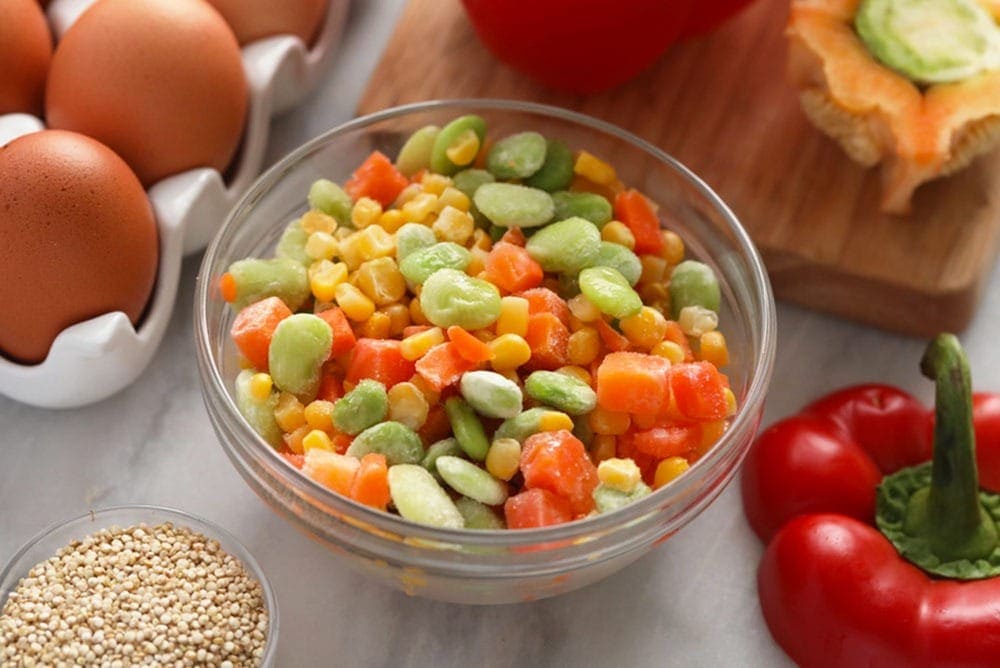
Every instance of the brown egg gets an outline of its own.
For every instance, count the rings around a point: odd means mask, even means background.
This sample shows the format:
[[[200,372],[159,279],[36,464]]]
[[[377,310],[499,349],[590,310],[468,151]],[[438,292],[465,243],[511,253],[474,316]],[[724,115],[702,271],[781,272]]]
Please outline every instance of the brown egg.
[[[0,114],[19,112],[41,115],[46,78],[52,55],[52,37],[43,10],[35,0],[2,0],[0,7],[0,77]]]
[[[208,0],[222,15],[232,28],[241,45],[264,37],[283,34],[297,35],[306,45],[311,45],[327,10],[328,0],[285,0],[278,2],[271,0]]]
[[[20,363],[42,362],[57,334],[68,326],[100,314],[121,310],[136,324],[150,296],[156,275],[158,258],[157,230],[152,208],[139,181],[123,160],[107,147],[83,135],[59,130],[47,130],[25,135],[0,148],[0,352]]]
[[[46,92],[46,114],[50,127],[72,130],[94,137],[117,152],[147,186],[171,175],[204,165],[223,172],[235,153],[242,134],[248,102],[248,90],[239,48],[233,33],[217,11],[201,0],[99,0],[72,25],[55,49]]]

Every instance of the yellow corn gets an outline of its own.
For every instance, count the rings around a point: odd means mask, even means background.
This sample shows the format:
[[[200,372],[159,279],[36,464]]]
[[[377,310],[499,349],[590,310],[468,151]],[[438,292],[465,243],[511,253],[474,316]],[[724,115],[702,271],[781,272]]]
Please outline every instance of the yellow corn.
[[[571,313],[568,322],[570,332],[574,332],[578,331],[583,328],[589,326],[585,322],[574,316]]]
[[[446,207],[450,206],[462,212],[468,212],[471,206],[471,202],[468,196],[463,192],[452,186],[448,186],[439,194],[438,201],[438,211],[442,210]]]
[[[637,464],[631,459],[614,457],[601,461],[597,468],[599,482],[608,487],[630,494],[641,480],[641,472]]]
[[[727,421],[723,419],[701,424],[701,439],[700,444],[697,450],[697,454],[702,454],[710,449],[721,437],[727,427]]]
[[[400,192],[393,204],[397,208],[401,208],[403,205],[412,200],[418,195],[422,194],[423,190],[420,184],[412,183],[405,187]]]
[[[320,231],[332,234],[337,228],[337,222],[333,217],[318,210],[312,209],[304,214],[300,219],[300,225],[303,231],[310,235],[315,232]]]
[[[317,429],[313,429],[306,434],[302,439],[302,444],[303,452],[308,452],[309,450],[316,449],[333,452],[333,448],[330,436],[324,431]]]
[[[273,381],[270,375],[266,373],[256,373],[251,377],[249,387],[250,393],[253,398],[259,401],[263,401],[269,398],[273,387]]]
[[[482,229],[476,228],[473,233],[473,247],[486,251],[491,250],[493,243],[488,233]]]
[[[727,344],[724,335],[720,332],[716,330],[703,333],[699,340],[699,356],[701,360],[708,361],[718,367],[725,367],[729,362],[729,354]]]
[[[489,254],[489,252],[474,246],[470,250],[470,261],[466,269],[466,273],[471,276],[475,276],[485,271],[485,264]]]
[[[445,335],[443,331],[440,327],[435,327],[418,333],[405,338],[401,341],[400,353],[407,360],[414,361],[420,358],[432,347],[445,341]]]
[[[415,297],[409,302],[409,311],[412,324],[417,325],[427,325],[429,322],[422,310],[419,299]]]
[[[584,322],[593,322],[601,318],[601,312],[594,304],[590,302],[584,294],[581,293],[568,300],[567,305],[572,315]]]
[[[591,460],[596,464],[615,456],[617,445],[616,437],[612,435],[596,435],[591,442],[590,451]]]
[[[332,418],[333,403],[325,400],[314,400],[305,406],[304,411],[304,417],[307,424],[313,429],[324,431],[331,431],[333,427]]]
[[[374,302],[355,286],[348,283],[341,283],[335,287],[335,297],[338,304],[348,318],[356,322],[362,322],[368,319],[375,312],[375,306]]]
[[[491,365],[494,370],[503,371],[515,369],[526,363],[531,358],[531,350],[524,338],[518,335],[507,333],[499,336],[488,344],[493,352],[494,357],[491,361]]]
[[[399,336],[406,327],[410,325],[410,312],[408,306],[402,303],[387,304],[382,310],[389,318],[390,325],[389,332],[389,336],[394,337]]]
[[[307,424],[302,424],[291,432],[284,435],[283,440],[289,449],[296,454],[304,454],[303,441],[304,437],[312,430]]]
[[[395,237],[380,226],[374,224],[357,233],[359,239],[357,248],[362,262],[383,257],[393,256],[396,250]]]
[[[305,247],[306,255],[315,260],[324,259],[330,260],[337,254],[338,248],[338,243],[331,233],[316,231],[309,235]]]
[[[418,430],[426,422],[429,409],[428,401],[420,389],[414,384],[409,382],[395,384],[388,392],[388,420],[399,422],[414,430]]]
[[[463,166],[472,163],[475,159],[480,147],[480,141],[478,136],[473,129],[467,129],[458,136],[446,150],[445,153],[449,160],[457,166]]]
[[[674,456],[663,460],[658,464],[654,474],[654,488],[659,488],[667,484],[678,477],[686,471],[690,466],[687,460],[682,457]]]
[[[382,207],[380,203],[373,199],[368,197],[361,197],[355,203],[351,211],[351,220],[356,228],[361,229],[377,223],[382,213]]]
[[[613,167],[590,153],[582,150],[578,155],[574,165],[574,173],[600,185],[610,186],[617,181],[617,176]]]
[[[556,372],[579,380],[589,386],[592,380],[590,373],[582,367],[577,365],[567,365],[557,369]]]
[[[688,336],[700,338],[703,334],[716,330],[718,323],[718,315],[713,311],[700,306],[688,306],[681,309],[678,319],[678,323],[682,331]]]
[[[651,349],[650,353],[669,360],[673,365],[684,361],[685,354],[683,348],[678,344],[672,341],[663,340]]]
[[[303,405],[296,396],[288,392],[281,392],[276,406],[274,410],[274,416],[277,423],[284,433],[291,432],[301,426],[305,423],[304,409]]]
[[[568,359],[572,364],[582,366],[588,365],[594,361],[600,353],[601,343],[600,337],[598,332],[594,327],[584,326],[570,335],[568,342]]]
[[[539,423],[539,427],[540,431],[547,432],[563,430],[572,430],[574,426],[572,420],[567,414],[557,411],[548,411],[541,416]]]
[[[437,198],[433,194],[421,192],[409,201],[402,205],[401,212],[406,222],[425,223],[430,222],[430,218],[436,211]]]
[[[357,271],[356,284],[376,305],[383,306],[398,302],[406,293],[406,282],[394,259],[390,257],[383,257],[363,263]]]
[[[401,211],[397,209],[390,209],[383,212],[378,219],[378,225],[390,233],[395,233],[406,221]]]
[[[452,242],[464,246],[472,236],[475,228],[473,219],[471,215],[452,206],[445,206],[431,226],[439,241]]]
[[[424,192],[439,196],[445,191],[445,189],[452,185],[452,179],[447,176],[426,171],[421,180],[421,187]]]
[[[432,386],[419,374],[415,374],[408,382],[419,390],[429,405],[437,405],[440,400],[440,393]]]
[[[673,232],[665,229],[662,233],[664,244],[660,255],[672,266],[678,264],[684,259],[685,249],[684,243],[680,236]]]
[[[639,257],[642,267],[642,272],[639,280],[639,284],[663,283],[667,276],[667,261],[663,258],[659,256],[650,254],[644,254]]]
[[[621,245],[633,250],[635,246],[635,238],[631,230],[622,221],[612,220],[605,225],[601,231],[601,236],[604,241]]]
[[[637,291],[644,303],[648,305],[654,305],[658,303],[663,303],[669,305],[669,291],[665,281],[644,284],[640,283],[637,287]]]
[[[494,477],[503,480],[508,481],[518,472],[521,453],[521,444],[514,438],[501,438],[493,441],[487,452],[485,463],[486,470]]]
[[[663,340],[667,327],[666,318],[657,310],[648,306],[643,306],[637,314],[621,319],[619,323],[622,332],[633,345],[643,350],[650,350]]]
[[[311,292],[319,302],[329,302],[333,300],[337,286],[345,282],[348,277],[348,266],[342,262],[334,263],[327,259],[321,259],[311,264],[308,270],[308,275]]]
[[[727,416],[731,416],[735,414],[738,408],[738,403],[734,392],[729,388],[725,388],[724,395],[726,399],[727,409]]]
[[[620,435],[626,433],[631,423],[631,419],[629,413],[609,411],[598,406],[588,416],[588,423],[591,429],[595,434],[604,435]]]
[[[502,297],[500,315],[496,323],[496,335],[515,334],[523,338],[526,334],[529,316],[529,301],[521,297],[511,296]]]
[[[359,329],[359,336],[366,338],[384,339],[389,337],[391,322],[390,317],[385,313],[381,311],[375,311],[368,319],[364,321]]]

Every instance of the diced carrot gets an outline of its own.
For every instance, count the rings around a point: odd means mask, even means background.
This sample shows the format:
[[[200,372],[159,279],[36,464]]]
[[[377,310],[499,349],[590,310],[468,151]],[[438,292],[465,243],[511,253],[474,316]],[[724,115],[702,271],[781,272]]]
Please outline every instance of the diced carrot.
[[[272,336],[279,323],[293,313],[279,297],[272,296],[253,303],[243,308],[237,315],[230,330],[230,335],[244,357],[248,359],[255,368],[262,371],[268,369],[268,353]]]
[[[404,358],[400,352],[400,340],[362,338],[357,341],[344,379],[353,385],[366,378],[371,378],[383,383],[388,388],[410,379],[415,371],[414,363]]]
[[[447,329],[449,340],[453,343],[458,354],[468,361],[474,363],[486,362],[494,358],[494,354],[489,345],[459,326],[452,326]]]
[[[408,179],[396,169],[392,162],[383,154],[375,150],[358,168],[345,184],[344,189],[352,199],[356,200],[362,197],[368,197],[377,201],[384,207],[389,206],[409,183]]]
[[[349,321],[342,311],[339,307],[335,307],[320,312],[317,315],[329,324],[333,334],[333,340],[331,350],[331,356],[338,356],[351,350],[354,346],[357,339]]]
[[[689,362],[694,361],[694,355],[687,337],[681,328],[678,322],[672,320],[668,320],[666,330],[664,335],[664,339],[677,344],[684,350],[684,361]]]
[[[350,487],[349,497],[358,502],[385,511],[390,499],[390,495],[387,474],[388,469],[386,457],[382,454],[376,453],[368,453],[361,458],[359,467]]]
[[[353,437],[347,434],[336,432],[331,435],[331,443],[334,449],[334,451],[340,454],[344,454],[351,444],[353,440]]]
[[[412,325],[405,327],[402,331],[402,338],[406,338],[415,334],[423,332],[433,328],[433,325]]]
[[[504,514],[508,529],[527,529],[547,526],[569,522],[573,519],[573,512],[569,501],[544,489],[537,488],[526,490],[508,498],[504,504]]]
[[[635,432],[631,436],[635,449],[659,459],[663,459],[673,456],[688,456],[700,442],[701,431],[698,425],[680,425],[657,426],[648,430]]]
[[[303,454],[300,454],[289,451],[281,451],[280,454],[285,459],[294,467],[301,470],[303,467],[305,459]]]
[[[632,352],[612,352],[605,356],[597,371],[597,387],[598,403],[604,410],[643,414],[658,414],[663,404],[669,397],[668,375],[670,368],[669,360],[656,356]]]
[[[327,361],[321,370],[321,377],[320,384],[317,394],[317,399],[328,401],[335,401],[344,395],[339,366],[335,362]]]
[[[360,468],[358,458],[316,448],[307,451],[304,456],[304,464],[302,470],[306,476],[324,486],[346,496],[350,496],[356,476]]]
[[[235,301],[237,296],[237,287],[235,278],[231,273],[227,272],[219,278],[219,287],[220,295],[226,303],[231,303]]]
[[[525,339],[531,350],[531,358],[525,366],[526,370],[554,370],[568,364],[568,343],[570,334],[566,325],[556,316],[551,313],[546,312],[529,316]]]
[[[553,432],[539,432],[529,437],[524,443],[520,461],[520,469],[524,477],[525,487],[546,489],[568,500],[573,513],[577,515],[589,513],[595,507],[592,494],[599,482],[596,468],[589,457],[583,443],[565,429]]]
[[[522,247],[526,246],[526,238],[524,235],[522,230],[518,227],[510,227],[504,234],[499,241]]]
[[[628,350],[631,346],[630,342],[625,336],[618,332],[606,322],[602,319],[598,319],[595,323],[602,342],[607,349],[613,352],[619,352]]]
[[[555,315],[567,327],[570,321],[571,313],[565,301],[551,289],[539,287],[519,292],[517,296],[527,299],[529,304],[529,315],[548,313]]]
[[[539,286],[544,276],[544,272],[540,264],[532,258],[523,247],[501,241],[494,245],[490,251],[485,262],[486,279],[493,283],[502,290],[509,293],[527,290]]]
[[[615,218],[625,224],[631,231],[635,239],[634,253],[638,254],[658,253],[662,250],[664,242],[659,219],[649,202],[638,190],[630,189],[620,193],[615,197],[614,204]]]
[[[692,420],[705,421],[718,420],[726,416],[728,409],[725,394],[726,385],[724,379],[713,364],[704,361],[673,365],[669,371],[669,383],[673,398],[680,413]]]
[[[479,368],[479,364],[468,360],[459,353],[457,345],[453,342],[446,342],[434,346],[417,361],[415,366],[416,370],[435,390],[440,391],[458,381],[463,373]]]

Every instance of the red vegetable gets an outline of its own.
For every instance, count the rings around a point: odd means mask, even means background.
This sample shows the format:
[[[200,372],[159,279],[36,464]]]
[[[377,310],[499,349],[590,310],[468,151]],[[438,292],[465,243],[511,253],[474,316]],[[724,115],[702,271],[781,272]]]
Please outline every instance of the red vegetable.
[[[344,380],[356,385],[361,379],[370,378],[383,383],[388,389],[398,383],[408,381],[415,372],[414,362],[405,359],[400,351],[400,340],[361,338],[356,342]]]
[[[392,162],[383,154],[375,150],[357,169],[345,184],[344,189],[354,200],[364,197],[368,197],[377,201],[384,207],[388,207],[409,183],[408,179],[396,169]]]
[[[661,231],[659,218],[648,200],[638,191],[633,189],[621,192],[616,197],[614,203],[614,211],[615,217],[626,225],[632,233],[635,239],[634,251],[638,254],[659,253],[663,248],[665,242]]]
[[[976,395],[975,432],[981,439],[977,450],[973,427],[973,406],[967,362],[954,336],[942,335],[930,343],[921,368],[937,384],[932,463],[902,469],[930,452],[930,414],[911,396],[886,386],[862,386],[832,394],[762,433],[745,462],[742,489],[747,518],[762,540],[769,541],[757,575],[762,612],[774,638],[797,663],[808,666],[995,666],[1000,652],[1000,541],[996,527],[1000,516],[1000,496],[978,489],[976,459],[983,465],[983,481],[1000,478],[1000,395]]]

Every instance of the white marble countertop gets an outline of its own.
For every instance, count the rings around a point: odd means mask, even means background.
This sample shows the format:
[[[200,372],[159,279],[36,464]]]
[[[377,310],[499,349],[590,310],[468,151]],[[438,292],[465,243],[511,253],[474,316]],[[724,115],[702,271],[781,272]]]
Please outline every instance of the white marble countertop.
[[[762,549],[744,521],[735,484],[681,533],[611,579],[563,597],[532,603],[495,607],[465,607],[412,598],[361,579],[337,565],[329,553],[268,510],[239,477],[215,439],[202,404],[196,368],[191,305],[200,256],[185,261],[174,316],[159,354],[136,384],[102,403],[76,410],[46,412],[0,397],[0,565],[44,527],[100,506],[141,503],[178,507],[226,526],[250,548],[268,574],[278,596],[281,619],[278,666],[585,666],[772,666],[788,664],[766,630],[756,599],[755,570]],[[895,383],[930,401],[932,389],[916,368],[925,342],[897,336],[780,303],[779,308],[779,353],[764,424],[797,410],[806,400],[843,385],[868,381]],[[274,121],[269,163],[312,136],[350,118],[404,2],[382,0],[354,4],[347,34],[336,61],[319,90],[294,111]],[[1000,314],[1000,275],[994,274],[986,289],[978,316],[962,338],[973,364],[975,387],[1000,390],[1000,357],[994,322]]]

